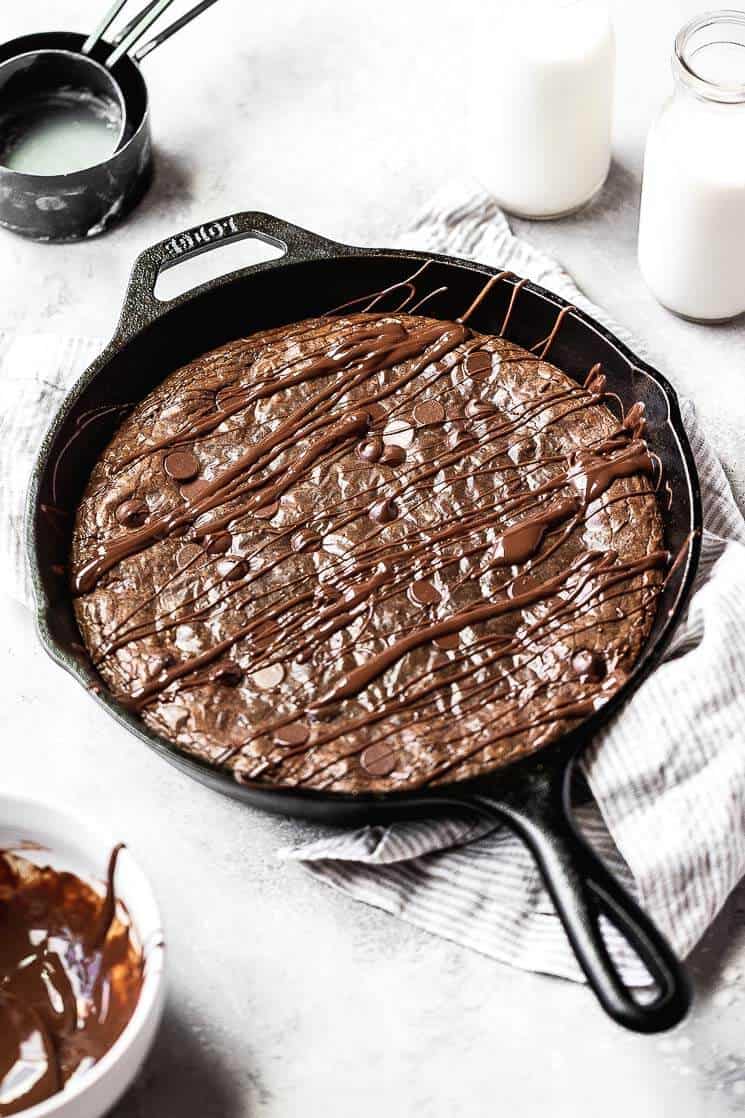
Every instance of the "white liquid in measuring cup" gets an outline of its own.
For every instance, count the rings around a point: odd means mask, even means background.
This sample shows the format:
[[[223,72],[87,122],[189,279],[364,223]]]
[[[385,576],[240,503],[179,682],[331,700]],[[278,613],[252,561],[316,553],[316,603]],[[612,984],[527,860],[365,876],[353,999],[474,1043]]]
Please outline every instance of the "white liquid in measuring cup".
[[[650,129],[646,148],[639,231],[639,265],[646,282],[660,303],[682,316],[705,321],[719,321],[745,312],[745,14],[738,30],[726,22],[718,29],[714,12],[704,28],[695,20],[677,36],[674,68],[679,86]],[[721,13],[723,19],[739,13]]]
[[[0,164],[12,170],[37,175],[59,175],[93,166],[108,159],[116,149],[121,123],[117,106],[113,102],[81,93],[60,91],[14,109],[6,114],[0,122]]]
[[[483,153],[482,178],[503,207],[516,214],[533,218],[545,218],[573,212],[587,202],[604,183],[610,164],[614,66],[614,37],[606,4],[593,0],[513,0],[498,18],[486,81],[480,84],[481,124],[477,148]]]

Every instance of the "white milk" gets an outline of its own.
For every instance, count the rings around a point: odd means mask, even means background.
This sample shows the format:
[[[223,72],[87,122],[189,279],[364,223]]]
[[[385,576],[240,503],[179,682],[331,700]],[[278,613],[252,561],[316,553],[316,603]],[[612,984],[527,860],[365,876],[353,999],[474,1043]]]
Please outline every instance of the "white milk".
[[[639,262],[643,277],[659,302],[680,315],[703,321],[725,320],[745,311],[745,13],[711,13],[692,22],[678,35],[673,63],[677,88],[651,127],[646,148],[639,231]]]
[[[61,90],[37,98],[11,110],[0,119],[0,163],[11,170],[38,175],[61,175],[96,165],[108,159],[116,149],[121,123],[117,107],[112,101],[82,92]]]
[[[482,177],[503,207],[513,213],[530,218],[547,218],[573,212],[587,202],[604,183],[610,164],[614,63],[614,37],[606,4],[593,0],[513,0],[494,28],[485,83],[481,83],[481,132],[477,149],[482,152]]]

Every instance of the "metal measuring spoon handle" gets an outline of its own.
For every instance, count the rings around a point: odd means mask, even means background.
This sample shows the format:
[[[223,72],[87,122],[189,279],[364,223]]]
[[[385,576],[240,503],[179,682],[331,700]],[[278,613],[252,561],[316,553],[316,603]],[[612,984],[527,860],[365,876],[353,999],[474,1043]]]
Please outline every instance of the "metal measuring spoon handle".
[[[158,0],[145,9],[143,18],[137,22],[119,43],[105,63],[108,68],[113,68],[119,60],[142,36],[172,2],[172,0]],[[132,55],[139,61],[217,1],[215,0],[203,0],[176,20]]]
[[[102,19],[95,29],[84,43],[81,49],[82,53],[86,54],[90,54],[99,40],[104,34],[124,6],[127,0],[114,0],[114,2],[107,11]],[[140,18],[143,13],[136,18],[138,23]]]
[[[202,0],[184,14],[138,49],[134,51],[132,56],[137,63],[208,8],[214,4],[217,0]]]

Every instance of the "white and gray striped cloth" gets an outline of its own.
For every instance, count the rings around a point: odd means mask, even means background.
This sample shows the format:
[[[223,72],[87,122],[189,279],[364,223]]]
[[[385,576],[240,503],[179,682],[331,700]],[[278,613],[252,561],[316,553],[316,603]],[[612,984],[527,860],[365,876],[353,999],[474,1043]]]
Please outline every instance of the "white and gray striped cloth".
[[[702,438],[689,403],[683,412],[699,468],[706,509],[702,561],[688,614],[663,662],[589,749],[584,766],[596,803],[577,812],[585,834],[684,956],[695,945],[745,871],[745,756],[740,738],[745,719],[745,527],[716,456]],[[299,861],[320,880],[418,926],[513,965],[579,980],[581,975],[529,853],[506,828],[441,819],[332,834],[282,854]],[[99,340],[0,335],[0,584],[21,600],[30,601],[22,557],[22,504],[30,464],[48,420],[68,386],[100,348]],[[451,187],[438,197],[399,244],[471,258],[524,275],[552,289],[598,318],[640,354],[642,347],[585,298],[555,261],[512,236],[504,217],[490,197]],[[644,969],[611,928],[608,941],[628,983],[645,983]]]

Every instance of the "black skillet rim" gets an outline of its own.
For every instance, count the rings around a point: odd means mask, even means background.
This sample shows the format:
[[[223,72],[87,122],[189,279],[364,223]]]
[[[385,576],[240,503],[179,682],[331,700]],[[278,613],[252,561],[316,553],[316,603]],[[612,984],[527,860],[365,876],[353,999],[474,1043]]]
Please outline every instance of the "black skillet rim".
[[[220,792],[270,810],[303,813],[304,808],[348,805],[350,809],[403,807],[457,792],[457,796],[487,793],[507,773],[520,770],[541,771],[571,759],[604,726],[659,663],[689,601],[700,555],[703,517],[699,477],[690,443],[682,420],[677,394],[665,376],[646,362],[639,359],[622,341],[594,318],[550,290],[528,280],[524,288],[562,310],[614,348],[630,368],[650,378],[662,392],[667,406],[667,424],[675,437],[689,493],[691,519],[685,568],[675,601],[656,636],[645,645],[625,684],[599,710],[544,748],[471,778],[444,782],[417,789],[356,793],[297,788],[236,778],[232,772],[191,755],[149,730],[145,723],[119,704],[99,681],[95,671],[57,641],[48,624],[48,613],[54,609],[41,574],[37,519],[42,481],[49,469],[55,441],[82,392],[96,379],[114,355],[126,348],[143,324],[128,325],[123,314],[114,337],[68,392],[44,438],[32,474],[26,508],[25,541],[35,601],[35,618],[38,637],[49,656],[72,675],[112,717],[174,766]],[[500,269],[460,258],[423,251],[355,247],[324,240],[325,253],[298,257],[288,256],[252,267],[252,273],[295,266],[314,258],[384,257],[421,262],[429,260],[489,277],[500,274]],[[209,290],[218,289],[236,281],[242,273],[232,273],[211,281],[163,305],[163,315]],[[136,286],[137,264],[131,285]],[[307,234],[311,245],[316,235]]]

